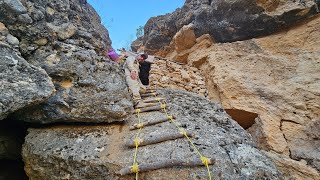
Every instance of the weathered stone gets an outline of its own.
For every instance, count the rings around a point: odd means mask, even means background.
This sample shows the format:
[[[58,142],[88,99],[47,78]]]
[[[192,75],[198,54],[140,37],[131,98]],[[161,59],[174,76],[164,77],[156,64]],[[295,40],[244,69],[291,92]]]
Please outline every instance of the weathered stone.
[[[43,69],[34,66],[29,64],[19,55],[15,51],[10,48],[0,44],[0,87],[1,91],[0,98],[0,120],[4,119],[7,115],[18,110],[22,108],[43,102],[47,100],[52,95],[54,91],[54,87],[51,79]]]
[[[320,130],[319,132],[320,126],[320,119],[316,119],[312,121],[305,127],[305,131],[307,135],[313,139],[318,140],[320,140]]]
[[[31,17],[27,14],[22,14],[18,16],[18,18],[19,22],[29,24],[33,23],[33,21]]]
[[[54,16],[55,10],[50,7],[47,7],[46,9],[46,13],[52,16],[53,14]]]
[[[217,42],[231,42],[239,40],[244,40],[265,35],[270,34],[308,17],[313,16],[316,12],[313,0],[306,0],[305,5],[292,1],[277,1],[237,0],[232,1],[222,0],[218,1],[200,0],[187,0],[183,7],[170,14],[150,18],[145,26],[144,37],[143,36],[144,41],[143,45],[146,53],[154,54],[160,50],[163,52],[157,55],[165,56],[168,46],[177,32],[185,25],[192,23],[194,24],[194,31],[197,38],[204,34],[210,34],[213,39]],[[273,4],[271,9],[266,7],[268,2],[277,2]]]
[[[7,29],[4,24],[0,22],[0,32],[3,33],[5,31],[7,31]]]
[[[143,44],[143,37],[139,37],[139,38],[132,42],[131,44],[131,48],[134,52],[138,52],[139,49],[142,48]]]
[[[192,92],[198,93],[207,97],[206,90],[204,79],[201,75],[200,71],[196,68],[191,67],[187,65],[184,65],[167,60],[163,60],[156,58],[150,72],[150,86],[154,88],[162,88],[167,87],[176,88],[189,91]],[[203,91],[199,91],[202,87]]]
[[[36,123],[69,122],[102,122],[123,121],[124,117],[131,111],[132,105],[123,72],[119,66],[105,60],[105,51],[111,47],[111,42],[107,31],[101,24],[101,19],[90,5],[85,1],[74,0],[64,1],[52,1],[48,2],[40,0],[28,1],[23,2],[27,9],[27,13],[20,14],[35,18],[35,22],[29,25],[15,20],[16,16],[11,14],[7,8],[0,12],[1,15],[0,20],[5,23],[11,34],[20,39],[20,51],[29,63],[42,68],[48,73],[55,85],[56,93],[49,99],[45,102],[34,106],[30,106],[15,113],[14,117],[20,120]]]
[[[61,25],[57,26],[56,26],[51,23],[47,23],[47,27],[49,28],[51,32],[56,33],[57,33],[57,35],[60,41],[61,40],[65,40],[70,38],[74,35],[76,31],[76,27],[73,24],[69,23],[65,23]]]
[[[307,135],[304,130],[304,126],[292,122],[286,121],[282,121],[281,128],[284,134],[284,136],[287,142],[290,149],[290,157],[296,160],[305,159],[308,163],[308,165],[312,166],[318,170],[319,172],[320,170],[320,153],[319,149],[320,145],[320,139],[313,139],[307,136]],[[316,132],[320,130],[318,128],[318,130]]]
[[[221,103],[225,109],[227,109],[250,112],[257,115],[256,122],[249,130],[260,148],[275,151],[286,155],[297,160],[301,159],[306,161],[308,166],[319,168],[319,150],[317,149],[319,141],[317,130],[317,120],[320,116],[319,97],[319,76],[320,78],[319,70],[320,40],[319,33],[316,33],[320,26],[320,20],[319,15],[315,17],[299,24],[285,31],[263,38],[231,43],[218,44],[214,44],[208,47],[196,48],[198,44],[191,48],[190,54],[188,57],[188,64],[198,67],[205,78],[206,86],[209,93],[209,98]],[[306,145],[301,148],[301,144]]]
[[[133,139],[137,132],[128,130],[137,120],[136,116],[130,116],[131,121],[121,125],[93,126],[59,126],[35,129],[30,128],[23,149],[23,156],[26,172],[30,179],[43,179],[47,177],[54,179],[132,179],[135,175],[121,177],[117,174],[122,167],[132,166],[134,149],[129,149],[124,146],[125,140]],[[176,117],[175,121],[187,130],[192,132],[196,135],[192,140],[201,153],[206,157],[215,159],[216,163],[209,167],[213,179],[282,179],[282,175],[277,170],[274,164],[265,155],[255,148],[249,135],[216,104],[194,94],[181,91],[172,91],[166,90],[161,92],[168,101],[169,113]],[[179,159],[184,160],[199,159],[199,156],[186,139],[178,139],[148,146],[139,147],[137,158],[138,164],[157,162],[170,159]],[[144,173],[139,173],[139,179],[209,179],[206,167],[201,166],[197,167],[185,167],[161,169]],[[179,131],[170,121],[161,124],[144,128],[141,132],[140,137],[156,137],[161,134],[178,132]],[[154,120],[160,117],[165,117],[165,113],[157,112],[139,114],[142,120]]]
[[[12,12],[16,14],[22,14],[27,12],[27,10],[20,1],[21,0],[2,0],[2,3],[0,0],[0,4],[3,8],[7,9]]]
[[[6,38],[8,43],[12,45],[19,45],[19,40],[15,37],[10,34],[8,34]]]
[[[39,46],[43,46],[47,44],[48,42],[49,41],[45,38],[40,38],[42,39],[39,39],[33,42]]]
[[[304,179],[309,180],[317,179],[320,175],[318,171],[316,169],[312,168],[302,161],[296,161],[289,158],[285,156],[270,152],[265,152],[274,162],[287,179]]]
[[[175,45],[175,49],[178,53],[184,50],[189,49],[195,45],[196,43],[196,37],[194,33],[194,26],[193,24],[189,24],[184,26],[177,32],[173,38],[172,43],[176,44]]]
[[[102,122],[123,121],[123,118],[132,110],[132,105],[125,81],[124,75],[118,65],[112,63],[100,62],[97,61],[97,54],[93,51],[65,44],[61,44],[62,51],[59,55],[53,54],[48,55],[44,49],[38,49],[32,58],[35,64],[44,68],[52,78],[57,88],[57,93],[49,101],[38,106],[25,109],[16,114],[16,118],[26,121],[31,122],[49,123],[56,122]]]

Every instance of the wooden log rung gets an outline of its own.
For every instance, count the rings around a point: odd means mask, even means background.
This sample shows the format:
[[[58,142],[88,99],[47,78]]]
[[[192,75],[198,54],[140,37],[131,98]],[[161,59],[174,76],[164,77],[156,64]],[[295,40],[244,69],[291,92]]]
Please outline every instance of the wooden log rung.
[[[157,106],[146,107],[144,108],[140,108],[140,113],[145,112],[153,111],[157,111],[162,110],[161,105],[157,105]],[[133,113],[136,114],[137,114],[137,109],[135,109]]]
[[[202,163],[201,159],[189,160],[173,159],[169,159],[169,160],[158,161],[153,163],[143,163],[139,164],[139,172],[144,172],[161,169],[167,168],[180,167],[182,166],[187,167],[200,166],[204,166],[203,161]],[[130,166],[128,167],[122,168],[119,173],[119,174],[123,176],[125,175],[134,174],[136,173],[131,171],[132,166]],[[212,158],[208,158],[208,163],[209,165],[213,165],[215,162],[216,161]]]
[[[139,124],[135,124],[131,126],[130,125],[130,130],[133,130],[138,129],[142,127],[150,126],[164,122],[168,121],[171,119],[168,117],[164,117],[156,120],[152,120],[154,121],[149,120],[145,122]],[[172,116],[173,119],[176,119],[174,118],[176,117]]]
[[[173,140],[185,137],[183,133],[177,132],[178,133],[170,134],[161,134],[157,136],[154,136],[146,138],[139,139],[139,146],[144,146],[148,145],[155,144],[166,141],[171,140]],[[131,148],[135,148],[135,144],[134,140],[130,140],[132,139],[126,141],[125,145]],[[186,132],[189,137],[192,137],[193,135],[192,133],[188,132]]]
[[[135,109],[139,109],[149,107],[156,106],[160,104],[157,102],[149,103],[151,102],[148,103],[142,102],[142,105],[140,105],[138,104],[135,108]]]
[[[149,91],[147,90],[151,90],[155,91],[157,89],[155,88],[150,87],[145,90]]]
[[[142,97],[152,97],[150,96],[155,97],[153,96],[158,95],[158,93],[147,93],[139,95]]]
[[[156,93],[156,90],[151,90],[147,89],[144,93]]]
[[[156,98],[151,98],[153,99],[146,99],[141,101],[144,103],[159,103],[159,101],[160,100],[161,103],[165,103],[165,99],[161,98],[159,100]]]

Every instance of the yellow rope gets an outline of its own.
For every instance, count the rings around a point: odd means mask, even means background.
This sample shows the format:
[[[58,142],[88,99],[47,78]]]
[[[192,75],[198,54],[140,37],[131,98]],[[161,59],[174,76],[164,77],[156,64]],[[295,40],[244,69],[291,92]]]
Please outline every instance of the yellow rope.
[[[199,155],[202,162],[206,167],[208,172],[209,179],[212,180],[211,171],[210,173],[209,164],[209,159],[204,156],[200,153],[198,149],[191,140],[190,137],[189,137],[184,129],[179,127],[177,123],[174,121],[173,116],[170,116],[167,111],[166,108],[166,104],[161,103],[160,98],[156,98],[160,104],[161,106],[161,107],[166,114],[168,118],[174,125],[178,128],[179,132],[185,136],[189,142],[193,147],[196,151],[198,155]]]
[[[131,167],[131,171],[132,173],[136,173],[136,180],[138,180],[139,166],[137,162],[137,156],[138,148],[141,142],[141,138],[140,140],[139,137],[141,130],[143,126],[143,125],[141,126],[140,114],[141,110],[140,109],[136,109],[136,111],[138,119],[138,123],[139,129],[134,139],[135,149],[134,157],[133,161],[133,165]]]

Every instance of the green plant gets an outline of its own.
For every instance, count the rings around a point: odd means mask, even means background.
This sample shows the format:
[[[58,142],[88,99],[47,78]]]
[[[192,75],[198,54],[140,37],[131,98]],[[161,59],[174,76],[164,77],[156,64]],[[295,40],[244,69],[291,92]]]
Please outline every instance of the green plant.
[[[144,26],[139,26],[136,30],[136,37],[138,38],[143,36],[144,34]]]

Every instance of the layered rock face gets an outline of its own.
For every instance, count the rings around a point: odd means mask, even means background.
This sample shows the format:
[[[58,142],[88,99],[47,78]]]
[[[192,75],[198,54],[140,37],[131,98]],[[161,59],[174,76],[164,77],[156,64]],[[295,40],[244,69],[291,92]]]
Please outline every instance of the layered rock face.
[[[132,179],[135,175],[121,177],[118,173],[122,167],[131,166],[133,161],[134,148],[125,147],[125,141],[133,140],[136,135],[137,131],[129,131],[129,126],[138,122],[137,116],[132,115],[128,123],[102,126],[58,126],[39,129],[30,128],[23,149],[23,156],[25,163],[25,170],[30,179],[69,179]],[[169,113],[176,117],[176,122],[186,130],[194,133],[192,140],[204,156],[215,159],[216,163],[210,167],[214,179],[253,179],[257,178],[268,179],[282,179],[282,175],[278,171],[270,159],[266,155],[255,148],[249,134],[234,121],[216,104],[192,93],[180,91],[165,90],[160,92],[161,96],[168,100]],[[180,159],[185,161],[199,159],[198,155],[186,139],[178,139],[139,147],[137,157],[138,164],[160,162],[164,160]],[[186,167],[161,169],[143,173],[139,173],[139,179],[208,179],[207,169],[203,166],[197,167]],[[157,125],[143,128],[139,137],[144,138],[158,137],[165,134],[171,134],[179,131],[172,123],[166,122]],[[165,112],[157,112],[141,113],[141,121],[152,120],[165,116]]]
[[[197,68],[167,60],[168,59],[155,58],[154,62],[151,66],[150,77],[150,82],[149,86],[153,88],[166,88],[186,90],[187,91],[196,93],[207,98],[208,94],[207,89],[205,85],[205,79]]]
[[[270,34],[293,23],[311,15],[316,12],[313,0],[307,0],[302,4],[297,1],[286,1],[274,0],[270,1],[256,0],[237,0],[233,1],[223,0],[187,0],[182,8],[177,10],[171,14],[150,18],[145,26],[144,30],[145,34],[143,40],[144,51],[153,54],[160,51],[171,51],[167,47],[176,33],[185,25],[194,24],[194,29],[196,37],[199,37],[204,34],[210,34],[213,39],[218,42],[229,42],[248,39],[264,35]],[[139,43],[133,43],[134,49],[138,49]]]
[[[261,148],[279,153],[279,155],[269,154],[289,177],[307,179],[317,179],[319,175],[319,135],[318,131],[320,112],[320,85],[320,63],[319,58],[320,52],[319,29],[320,19],[319,15],[289,29],[267,37],[231,43],[217,44],[210,44],[206,37],[187,50],[188,56],[184,62],[192,66],[198,67],[205,77],[210,99],[220,102],[227,112],[231,114],[234,119],[247,122],[246,127]],[[168,57],[184,55],[186,51],[175,51],[167,54]],[[172,43],[176,46],[180,45]]]
[[[9,32],[18,39],[11,38],[19,48],[22,56],[32,65],[43,68],[51,78],[57,92],[53,96],[49,93],[41,92],[38,98],[42,98],[43,103],[36,106],[30,106],[21,110],[15,114],[15,118],[25,121],[36,123],[69,122],[102,122],[121,121],[124,116],[130,111],[132,106],[125,82],[123,74],[119,66],[111,63],[107,63],[104,58],[104,53],[111,45],[107,30],[100,23],[100,18],[89,4],[83,0],[57,1],[25,1],[13,0],[13,1],[0,1],[0,20],[9,30]],[[45,102],[45,97],[51,95],[49,100]],[[43,91],[47,89],[42,84]],[[45,81],[40,79],[34,79],[38,81]],[[11,83],[10,86],[15,85]]]

